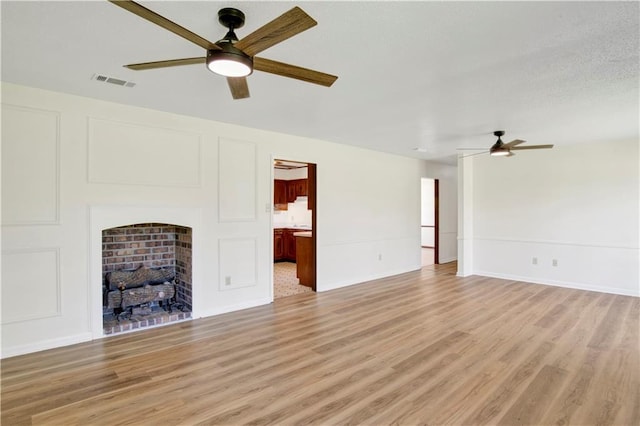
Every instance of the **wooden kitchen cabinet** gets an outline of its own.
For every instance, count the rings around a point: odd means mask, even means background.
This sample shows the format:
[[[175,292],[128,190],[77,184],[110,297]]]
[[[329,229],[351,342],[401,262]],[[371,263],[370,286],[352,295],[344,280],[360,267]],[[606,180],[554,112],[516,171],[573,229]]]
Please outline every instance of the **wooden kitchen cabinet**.
[[[274,261],[284,260],[284,246],[283,229],[274,229]]]
[[[278,179],[274,181],[274,204],[278,205],[281,204],[286,204],[288,199],[288,190],[287,181]],[[286,205],[285,208],[286,210]]]
[[[285,229],[283,234],[284,250],[284,258],[289,261],[294,262],[296,261],[296,240],[293,234],[296,230]]]
[[[287,181],[287,201],[290,202],[294,202],[297,196],[296,192],[296,188],[295,184],[292,184],[293,181]]]
[[[287,210],[286,204],[294,202],[298,196],[308,196],[308,183],[307,179],[285,180],[276,179],[274,182],[274,205],[276,205],[276,210]]]
[[[283,261],[296,262],[296,240],[292,233],[300,231],[298,229],[274,229],[274,261]]]
[[[296,195],[299,196],[307,196],[308,194],[308,188],[307,179],[299,179],[301,180],[292,181],[295,182],[296,191]]]
[[[298,179],[294,180],[287,181],[287,202],[294,202],[298,196],[308,196],[308,188],[307,179]]]

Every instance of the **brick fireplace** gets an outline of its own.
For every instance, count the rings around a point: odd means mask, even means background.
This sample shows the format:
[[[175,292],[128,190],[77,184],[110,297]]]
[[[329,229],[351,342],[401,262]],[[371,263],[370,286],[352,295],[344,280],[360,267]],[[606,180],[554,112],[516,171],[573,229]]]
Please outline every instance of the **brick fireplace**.
[[[192,229],[188,227],[163,223],[142,223],[110,228],[102,230],[102,283],[103,305],[103,334],[108,335],[188,319],[191,315],[193,303],[192,280]],[[164,278],[154,281],[142,281],[141,285],[117,284],[111,282],[115,276],[139,276],[145,272],[159,274]],[[155,291],[163,297],[148,296],[137,302],[131,302],[132,295],[153,295],[154,288],[161,288]],[[129,285],[137,288],[126,288]]]

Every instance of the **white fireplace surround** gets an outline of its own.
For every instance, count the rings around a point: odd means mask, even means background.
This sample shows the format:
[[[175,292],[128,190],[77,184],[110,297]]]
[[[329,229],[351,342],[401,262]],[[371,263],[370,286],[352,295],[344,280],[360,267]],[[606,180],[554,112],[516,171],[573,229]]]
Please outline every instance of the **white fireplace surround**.
[[[188,227],[192,228],[192,291],[193,297],[192,318],[199,318],[200,307],[199,296],[202,288],[201,251],[202,245],[200,239],[202,232],[202,211],[198,208],[174,208],[131,206],[90,206],[90,225],[89,275],[90,273],[89,288],[91,328],[91,334],[94,339],[104,337],[103,329],[102,286],[102,231],[111,228],[143,223],[161,223]]]

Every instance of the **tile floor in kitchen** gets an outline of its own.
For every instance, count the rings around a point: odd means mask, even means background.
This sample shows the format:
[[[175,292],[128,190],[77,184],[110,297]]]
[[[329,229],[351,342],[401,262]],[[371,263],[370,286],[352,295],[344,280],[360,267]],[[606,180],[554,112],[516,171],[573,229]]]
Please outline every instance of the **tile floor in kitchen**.
[[[274,265],[274,299],[276,299],[297,294],[314,292],[311,288],[299,284],[299,280],[296,276],[296,263],[288,262],[276,262]]]

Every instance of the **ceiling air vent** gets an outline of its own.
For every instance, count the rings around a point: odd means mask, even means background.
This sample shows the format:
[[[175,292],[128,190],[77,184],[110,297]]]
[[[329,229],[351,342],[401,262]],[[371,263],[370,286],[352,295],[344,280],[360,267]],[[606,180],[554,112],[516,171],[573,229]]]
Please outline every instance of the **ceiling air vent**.
[[[133,87],[137,84],[136,83],[119,79],[99,74],[94,74],[92,78],[94,80],[101,82],[109,83],[120,86],[129,87]]]

